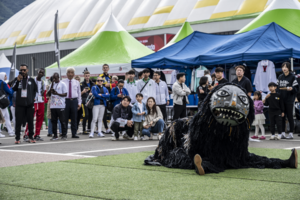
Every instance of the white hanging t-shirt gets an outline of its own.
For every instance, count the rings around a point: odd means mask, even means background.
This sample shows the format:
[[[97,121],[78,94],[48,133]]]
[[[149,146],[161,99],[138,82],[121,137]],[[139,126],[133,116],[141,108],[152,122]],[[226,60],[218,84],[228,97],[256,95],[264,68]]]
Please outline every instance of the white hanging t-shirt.
[[[268,60],[263,60],[258,63],[258,64],[254,80],[253,85],[255,85],[256,90],[265,92],[269,91],[268,86],[269,83],[272,82],[276,83],[277,81],[275,69],[275,66],[273,62]]]
[[[51,94],[50,109],[54,109],[65,108],[65,98],[67,97],[62,97],[60,96]],[[62,94],[67,93],[67,88],[65,84],[61,81],[58,83],[53,83],[53,88],[57,93]]]

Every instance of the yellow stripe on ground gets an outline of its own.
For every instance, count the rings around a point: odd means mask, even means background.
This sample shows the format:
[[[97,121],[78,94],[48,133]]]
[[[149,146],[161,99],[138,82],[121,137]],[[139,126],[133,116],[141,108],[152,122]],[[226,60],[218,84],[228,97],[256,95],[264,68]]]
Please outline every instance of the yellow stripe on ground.
[[[71,34],[67,34],[63,35],[61,39],[65,39],[74,38],[76,37],[77,33],[73,33]]]
[[[269,0],[245,0],[240,7],[240,8],[236,14],[237,15],[249,14],[251,13],[262,12],[265,8],[268,1]]]
[[[36,41],[36,39],[29,39],[31,40],[26,40],[22,43],[24,44],[35,43]]]
[[[172,10],[174,6],[174,5],[170,6],[165,6],[155,9],[154,13],[153,14],[153,15],[165,13],[170,13]]]
[[[12,32],[10,36],[8,37],[16,37],[21,33],[21,29],[20,31],[16,31]]]
[[[7,38],[2,38],[4,39],[0,39],[0,44],[5,44],[7,40]]]
[[[41,38],[45,38],[50,37],[51,33],[52,35],[53,30],[49,31],[45,31],[40,33],[38,37],[38,39]]]
[[[181,19],[167,20],[165,21],[163,25],[170,25],[184,23],[186,20],[186,18],[179,18]]]
[[[216,13],[212,14],[210,18],[211,19],[221,18],[228,17],[235,15],[237,12],[237,10],[233,10],[235,11],[231,11]]]
[[[63,29],[67,28],[70,22],[62,22],[64,23],[59,23],[58,26],[59,29]]]
[[[18,36],[15,42],[17,43],[17,45],[23,44],[23,42],[25,39],[27,35],[21,35],[19,36]]]
[[[142,17],[138,17],[131,19],[131,20],[128,25],[128,26],[140,24],[144,24],[147,23],[150,17],[151,16],[144,16]]]
[[[100,28],[104,25],[104,22],[96,24],[92,32],[92,35],[96,34]]]
[[[193,9],[201,8],[211,6],[216,6],[219,2],[221,0],[201,0],[197,2]]]

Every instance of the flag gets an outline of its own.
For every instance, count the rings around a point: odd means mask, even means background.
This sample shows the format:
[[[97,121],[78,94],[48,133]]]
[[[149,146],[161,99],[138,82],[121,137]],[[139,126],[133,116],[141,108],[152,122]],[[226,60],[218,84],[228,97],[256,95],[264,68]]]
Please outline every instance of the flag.
[[[61,75],[60,60],[60,53],[59,46],[58,31],[57,29],[58,25],[58,9],[56,15],[55,13],[54,29],[55,45],[55,55],[57,63],[59,70],[60,79],[62,79]]]
[[[12,62],[9,76],[9,81],[11,81],[15,78],[16,64],[16,42],[13,50]]]

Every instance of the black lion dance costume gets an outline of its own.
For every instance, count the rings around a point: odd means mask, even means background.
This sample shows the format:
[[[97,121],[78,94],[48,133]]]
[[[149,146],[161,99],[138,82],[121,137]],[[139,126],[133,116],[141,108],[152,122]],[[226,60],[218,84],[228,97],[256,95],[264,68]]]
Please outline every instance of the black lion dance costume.
[[[231,83],[216,86],[208,95],[201,105],[200,111],[191,119],[182,119],[176,120],[168,127],[160,141],[154,155],[149,156],[144,162],[148,165],[162,165],[170,168],[195,169],[198,174],[203,175],[206,173],[217,173],[222,172],[227,169],[252,168],[270,168],[277,169],[289,167],[294,168],[298,167],[297,157],[297,152],[294,148],[290,157],[288,160],[284,160],[259,156],[249,152],[248,147],[250,127],[254,119],[254,109],[252,100],[241,87]]]

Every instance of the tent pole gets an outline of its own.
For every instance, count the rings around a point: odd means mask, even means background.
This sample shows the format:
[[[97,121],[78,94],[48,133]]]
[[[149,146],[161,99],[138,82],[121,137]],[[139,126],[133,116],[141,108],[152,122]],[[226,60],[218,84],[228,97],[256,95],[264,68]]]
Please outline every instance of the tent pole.
[[[293,71],[294,65],[293,58],[290,58],[291,62],[291,71]]]

